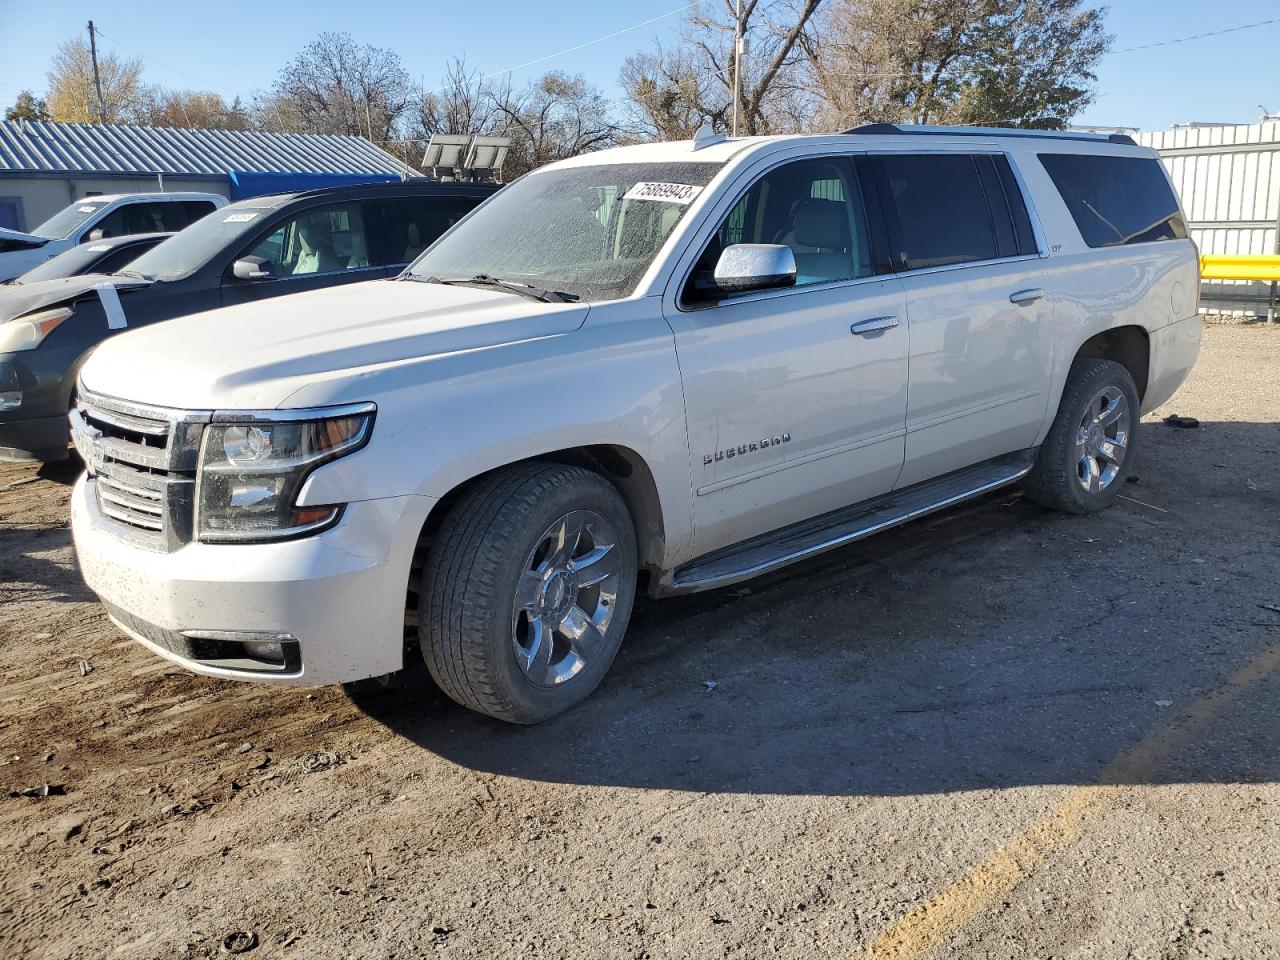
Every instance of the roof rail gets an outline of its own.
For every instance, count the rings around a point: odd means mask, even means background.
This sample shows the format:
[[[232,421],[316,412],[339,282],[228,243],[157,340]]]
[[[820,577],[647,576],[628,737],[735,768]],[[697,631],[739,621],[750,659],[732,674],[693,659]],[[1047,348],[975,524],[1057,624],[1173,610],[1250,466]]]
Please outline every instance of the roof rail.
[[[1109,134],[1020,128],[971,127],[920,125],[902,125],[890,123],[869,123],[843,131],[847,135],[893,135],[900,134],[954,136],[996,136],[1069,140],[1093,142],[1108,142],[1136,146],[1136,142],[1128,135],[1116,133]]]

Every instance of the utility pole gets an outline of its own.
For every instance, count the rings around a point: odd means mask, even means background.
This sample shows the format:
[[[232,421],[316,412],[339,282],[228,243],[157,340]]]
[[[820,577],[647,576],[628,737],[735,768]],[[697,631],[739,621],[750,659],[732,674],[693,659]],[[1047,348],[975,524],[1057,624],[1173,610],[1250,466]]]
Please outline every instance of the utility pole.
[[[107,120],[101,85],[96,46],[96,33],[93,21],[89,20],[88,28],[94,79],[98,108],[99,123],[106,124]]]
[[[738,137],[740,103],[741,97],[741,57],[743,45],[742,26],[742,0],[736,0],[735,7],[734,58],[732,123],[731,136]]]

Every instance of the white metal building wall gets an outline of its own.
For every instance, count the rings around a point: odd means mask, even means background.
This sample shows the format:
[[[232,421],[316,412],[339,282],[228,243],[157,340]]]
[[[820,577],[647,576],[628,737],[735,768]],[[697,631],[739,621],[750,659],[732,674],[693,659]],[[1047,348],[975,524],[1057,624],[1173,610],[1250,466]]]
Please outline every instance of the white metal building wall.
[[[1137,142],[1158,150],[1180,195],[1192,235],[1203,254],[1280,254],[1280,121],[1246,125],[1191,127],[1136,135]]]
[[[1139,133],[1136,141],[1158,151],[1179,193],[1191,233],[1202,254],[1245,255],[1280,254],[1280,122],[1272,121],[1257,124],[1184,127],[1162,132]],[[1204,281],[1200,290],[1204,308],[1266,315],[1273,321],[1277,318],[1277,284],[1252,281]]]

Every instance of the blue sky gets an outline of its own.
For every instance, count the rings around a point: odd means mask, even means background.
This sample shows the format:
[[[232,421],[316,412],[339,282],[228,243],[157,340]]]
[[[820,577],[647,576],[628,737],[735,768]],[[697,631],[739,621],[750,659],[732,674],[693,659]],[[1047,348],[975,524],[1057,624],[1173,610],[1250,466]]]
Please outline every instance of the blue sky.
[[[49,57],[61,41],[81,31],[92,16],[103,33],[102,47],[130,55],[124,45],[145,56],[146,81],[172,87],[210,87],[228,96],[269,87],[279,67],[320,30],[348,31],[361,41],[397,50],[412,74],[433,87],[449,56],[464,54],[470,64],[485,72],[497,72],[557,53],[681,8],[681,0],[640,4],[618,0],[532,0],[490,0],[480,3],[315,1],[294,4],[239,0],[197,5],[182,2],[79,2],[75,0],[0,0],[0,104],[8,105],[23,87],[42,87]],[[1101,65],[1097,101],[1078,121],[1155,129],[1190,120],[1252,122],[1258,117],[1258,103],[1280,112],[1280,24],[1150,49],[1131,48],[1280,16],[1277,0],[1113,0],[1107,21],[1116,49]],[[548,69],[580,72],[616,98],[618,66],[626,55],[672,33],[682,17],[679,13],[513,73],[517,83]]]

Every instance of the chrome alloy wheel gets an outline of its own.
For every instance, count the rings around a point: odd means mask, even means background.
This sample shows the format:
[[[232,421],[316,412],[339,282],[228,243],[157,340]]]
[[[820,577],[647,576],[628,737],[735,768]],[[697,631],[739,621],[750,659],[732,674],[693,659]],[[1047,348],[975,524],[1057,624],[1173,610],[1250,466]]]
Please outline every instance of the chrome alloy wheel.
[[[1096,394],[1088,406],[1077,429],[1075,453],[1077,480],[1088,493],[1097,493],[1107,488],[1115,481],[1125,457],[1130,437],[1130,413],[1128,401],[1122,391],[1114,386],[1106,386]]]
[[[603,516],[591,510],[575,510],[557,520],[543,533],[523,565],[515,596],[512,624],[512,641],[517,664],[532,683],[550,688],[575,677],[601,648],[615,609],[620,582],[620,561],[615,530]]]

